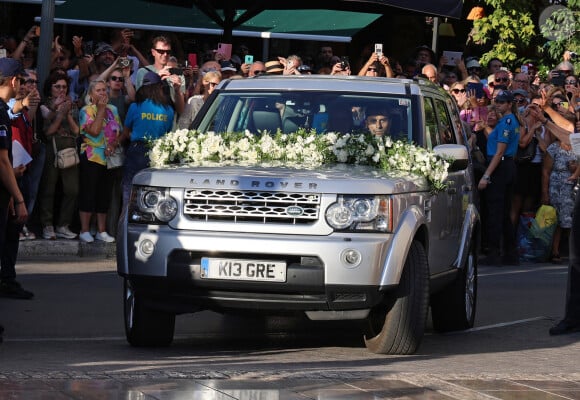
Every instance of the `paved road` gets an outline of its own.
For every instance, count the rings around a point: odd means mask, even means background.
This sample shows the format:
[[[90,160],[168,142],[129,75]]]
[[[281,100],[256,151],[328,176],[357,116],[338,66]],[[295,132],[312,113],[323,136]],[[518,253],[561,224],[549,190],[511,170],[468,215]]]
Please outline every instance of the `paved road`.
[[[564,265],[534,264],[511,268],[481,267],[480,272],[479,301],[476,328],[468,332],[444,335],[428,332],[418,353],[411,356],[379,356],[367,352],[356,329],[343,323],[325,324],[290,318],[248,318],[224,316],[209,312],[177,317],[175,345],[161,349],[135,349],[126,344],[123,331],[121,299],[122,281],[116,274],[114,262],[76,258],[59,260],[23,262],[19,267],[20,281],[37,295],[33,301],[0,300],[0,319],[6,327],[5,342],[0,348],[0,399],[61,398],[132,398],[128,393],[140,393],[147,399],[197,398],[202,399],[315,399],[418,398],[494,399],[580,399],[580,334],[560,337],[549,337],[546,330],[562,314],[566,272]],[[177,397],[184,392],[199,393],[199,397]]]

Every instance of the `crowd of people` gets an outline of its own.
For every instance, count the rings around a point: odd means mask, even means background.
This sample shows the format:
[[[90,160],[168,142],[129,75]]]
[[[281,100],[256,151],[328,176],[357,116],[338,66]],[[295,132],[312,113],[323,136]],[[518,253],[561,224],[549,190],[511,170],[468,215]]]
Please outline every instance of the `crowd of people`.
[[[266,74],[301,74],[356,75],[369,77],[412,78],[420,76],[447,90],[457,103],[472,151],[479,150],[482,157],[475,171],[482,200],[481,214],[484,221],[484,247],[488,255],[480,261],[489,264],[518,264],[514,230],[521,212],[536,210],[540,204],[551,204],[558,210],[558,225],[552,246],[551,260],[560,261],[560,240],[572,226],[573,184],[580,175],[580,167],[565,135],[580,130],[580,85],[571,60],[574,54],[566,52],[561,63],[543,81],[532,63],[511,70],[495,57],[483,67],[476,56],[450,60],[445,55],[438,58],[428,46],[417,46],[412,57],[402,62],[368,46],[361,59],[352,64],[347,57],[336,55],[330,45],[321,45],[318,54],[302,57],[296,54],[264,60],[254,60],[247,46],[239,44],[232,55],[217,49],[187,56],[173,51],[175,43],[169,36],[155,36],[147,49],[134,41],[135,32],[129,29],[113,29],[110,41],[96,43],[75,35],[69,44],[63,44],[58,36],[53,39],[49,74],[44,82],[38,82],[35,70],[39,29],[33,25],[20,40],[2,41],[8,57],[0,60],[1,107],[6,108],[9,121],[0,123],[0,138],[12,137],[12,143],[1,143],[0,158],[2,163],[1,226],[2,266],[0,293],[8,297],[29,298],[33,295],[15,282],[14,266],[19,241],[37,238],[113,242],[122,203],[128,200],[131,180],[138,171],[148,166],[146,141],[177,128],[188,128],[208,97],[222,79],[241,79]],[[78,158],[64,168],[60,163],[67,149],[76,149]],[[40,226],[36,229],[24,223],[33,212],[37,213]],[[2,134],[2,128],[11,126],[11,134]],[[70,229],[79,221],[79,234]]]

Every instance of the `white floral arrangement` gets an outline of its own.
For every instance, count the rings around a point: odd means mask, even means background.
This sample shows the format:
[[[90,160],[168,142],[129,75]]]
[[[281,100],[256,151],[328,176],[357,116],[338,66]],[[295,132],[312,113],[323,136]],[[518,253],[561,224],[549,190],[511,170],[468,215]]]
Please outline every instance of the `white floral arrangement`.
[[[168,133],[162,137],[151,141],[149,154],[151,166],[158,167],[175,163],[201,165],[211,162],[225,165],[236,164],[250,164],[273,163],[293,167],[313,168],[324,164],[343,163],[373,166],[385,171],[398,171],[410,173],[425,177],[434,193],[444,189],[449,165],[448,161],[436,156],[433,152],[405,141],[394,141],[389,137],[378,137],[368,133],[330,133],[317,134],[315,130],[301,130],[286,134],[279,131],[274,134],[264,132],[260,135],[253,135],[250,131],[218,134],[212,132],[202,133],[192,130],[182,129]]]

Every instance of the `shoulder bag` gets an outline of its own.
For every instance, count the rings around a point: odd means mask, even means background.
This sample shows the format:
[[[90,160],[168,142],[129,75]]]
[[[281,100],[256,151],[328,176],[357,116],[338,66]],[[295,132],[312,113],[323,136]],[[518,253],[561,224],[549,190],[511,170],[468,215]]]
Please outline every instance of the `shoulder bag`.
[[[125,158],[125,154],[124,149],[123,147],[119,145],[115,149],[113,153],[106,157],[107,167],[109,169],[113,169],[121,167],[124,165]]]
[[[61,150],[57,150],[56,141],[53,135],[52,141],[55,155],[54,166],[59,169],[67,169],[75,166],[80,163],[80,158],[76,148],[74,147],[68,147]]]
[[[518,147],[515,157],[515,161],[519,163],[525,163],[530,162],[535,157],[538,141],[536,137],[533,137],[529,144],[525,147]]]

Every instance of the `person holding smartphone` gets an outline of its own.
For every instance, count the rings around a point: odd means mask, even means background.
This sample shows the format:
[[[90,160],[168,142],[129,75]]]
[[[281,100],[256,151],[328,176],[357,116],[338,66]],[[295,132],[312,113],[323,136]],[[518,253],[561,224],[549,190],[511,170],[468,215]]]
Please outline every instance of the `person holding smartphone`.
[[[373,52],[367,61],[362,67],[358,73],[358,76],[367,76],[374,77],[385,76],[390,78],[395,76],[389,60],[386,56],[382,53]]]

